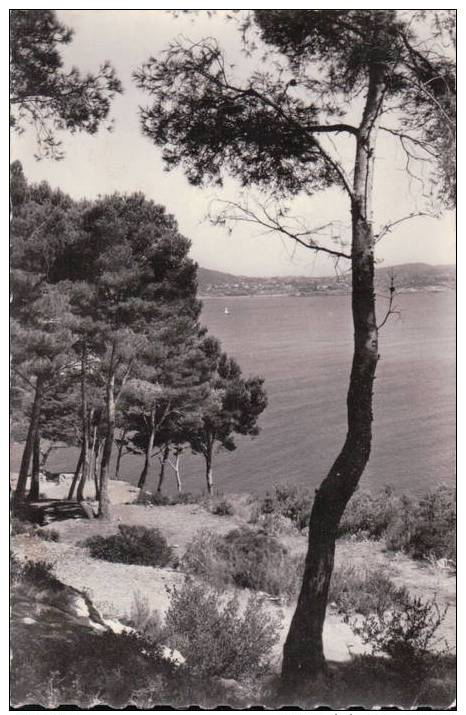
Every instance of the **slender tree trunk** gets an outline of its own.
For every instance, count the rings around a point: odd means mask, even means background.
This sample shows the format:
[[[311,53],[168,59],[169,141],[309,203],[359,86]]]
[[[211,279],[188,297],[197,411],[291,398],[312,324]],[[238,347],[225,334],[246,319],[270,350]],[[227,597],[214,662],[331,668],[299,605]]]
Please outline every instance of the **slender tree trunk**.
[[[125,445],[124,446],[124,441],[126,434],[126,430],[124,430],[121,436],[118,446],[117,454],[117,458],[114,478],[119,480],[121,462],[123,450]]]
[[[88,478],[89,468],[89,444],[90,438],[89,433],[91,416],[88,413],[86,379],[87,357],[87,352],[85,344],[82,351],[81,364],[81,412],[82,434],[82,470],[77,492],[77,500],[81,502],[84,498],[84,488]]]
[[[95,478],[96,468],[96,459],[97,437],[97,425],[94,423],[92,431],[92,440],[90,443],[89,452],[90,450],[89,479],[89,480],[93,480]]]
[[[28,474],[32,455],[35,436],[38,430],[44,384],[43,378],[39,375],[36,379],[35,391],[30,423],[22,457],[16,490],[14,498],[15,502],[20,502],[25,498]]]
[[[100,498],[100,467],[102,455],[103,447],[103,442],[97,438],[96,444],[94,452],[94,473],[95,495],[95,499],[98,501]]]
[[[175,457],[175,462],[173,466],[174,472],[175,470],[175,475],[177,486],[177,490],[180,495],[182,492],[182,485],[180,469],[180,457],[181,457],[180,453],[177,453]]]
[[[352,203],[352,310],[354,330],[354,350],[347,401],[348,430],[344,445],[329,473],[316,492],[309,525],[309,542],[301,591],[284,648],[282,675],[284,689],[290,691],[326,669],[322,637],[330,582],[334,562],[335,544],[339,522],[347,504],[356,489],[370,455],[372,435],[372,398],[373,384],[378,357],[378,338],[375,311],[374,280],[374,240],[372,228],[371,199],[373,180],[373,158],[378,119],[383,102],[385,69],[382,65],[376,65],[371,71],[365,109],[357,140]]]
[[[157,493],[159,494],[161,493],[165,475],[165,469],[169,455],[169,445],[165,445],[162,456],[158,483],[157,488]]]
[[[106,390],[106,433],[103,448],[100,469],[100,486],[98,517],[103,520],[110,519],[109,479],[109,468],[114,440],[115,424],[115,375],[112,364],[111,364],[107,381]]]
[[[40,482],[39,478],[40,470],[40,432],[38,428],[34,436],[32,460],[32,466],[31,483],[28,498],[29,501],[38,501],[40,494]]]
[[[68,496],[68,500],[72,500],[74,497],[74,493],[78,482],[82,467],[83,461],[83,449],[81,448],[80,454],[78,460],[72,482],[69,491]]]
[[[41,450],[40,459],[40,471],[45,472],[47,462],[51,452],[57,448],[52,444],[51,444],[42,452]]]
[[[206,479],[207,491],[210,497],[213,493],[213,474],[212,459],[212,455],[213,447],[210,443],[205,454],[206,468]]]
[[[150,421],[150,431],[146,448],[143,468],[141,472],[137,486],[141,490],[141,494],[144,489],[146,484],[147,476],[150,470],[152,461],[152,454],[155,436],[156,427],[155,424],[155,416],[153,411]]]

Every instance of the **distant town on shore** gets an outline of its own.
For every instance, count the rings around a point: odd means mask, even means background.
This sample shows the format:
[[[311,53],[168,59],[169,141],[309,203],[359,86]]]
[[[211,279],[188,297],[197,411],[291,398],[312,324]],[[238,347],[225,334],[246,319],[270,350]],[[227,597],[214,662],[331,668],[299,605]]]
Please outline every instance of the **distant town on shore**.
[[[202,296],[224,296],[283,295],[290,296],[329,295],[349,294],[351,287],[351,272],[345,272],[323,277],[295,276],[258,277],[238,276],[214,270],[199,267],[198,272],[199,291]],[[395,288],[398,293],[432,292],[442,292],[456,289],[456,267],[452,265],[431,265],[423,263],[410,263],[376,269],[375,285],[378,290],[388,290],[392,274]]]

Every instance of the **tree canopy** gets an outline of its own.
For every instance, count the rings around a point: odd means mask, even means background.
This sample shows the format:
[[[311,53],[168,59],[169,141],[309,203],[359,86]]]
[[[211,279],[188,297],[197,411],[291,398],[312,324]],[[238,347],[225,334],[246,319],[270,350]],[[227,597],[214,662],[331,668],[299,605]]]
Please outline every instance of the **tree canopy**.
[[[60,23],[54,10],[25,10],[15,9],[10,11],[10,124],[17,131],[23,131],[26,124],[32,124],[35,130],[39,156],[63,157],[61,145],[56,133],[65,130],[72,132],[81,131],[94,134],[108,116],[113,97],[122,91],[122,86],[109,62],[103,63],[95,74],[88,73],[84,75],[75,67],[68,71],[64,70],[61,49],[72,41],[73,30]]]
[[[190,182],[197,185],[209,181],[221,183],[225,170],[246,185],[256,184],[279,193],[311,192],[337,182],[350,192],[350,182],[325,139],[330,133],[356,135],[356,124],[346,119],[364,90],[369,68],[380,62],[384,65],[384,130],[397,136],[408,157],[434,160],[436,166],[435,183],[440,176],[443,183],[442,199],[453,201],[451,161],[454,157],[455,117],[455,58],[442,41],[451,28],[451,14],[443,13],[384,10],[256,10],[249,13],[242,26],[250,50],[261,38],[270,59],[266,69],[254,71],[246,80],[240,79],[215,39],[209,38],[196,43],[175,40],[161,57],[151,58],[135,72],[136,83],[151,97],[151,103],[140,111],[142,131],[160,147],[167,167],[182,165]]]

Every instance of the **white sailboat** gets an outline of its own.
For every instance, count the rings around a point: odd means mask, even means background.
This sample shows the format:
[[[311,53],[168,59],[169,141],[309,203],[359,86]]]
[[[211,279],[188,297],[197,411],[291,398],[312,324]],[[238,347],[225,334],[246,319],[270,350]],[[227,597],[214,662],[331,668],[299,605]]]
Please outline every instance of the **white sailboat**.
[[[229,315],[229,311],[228,307],[225,307],[224,309],[224,313],[225,315]]]

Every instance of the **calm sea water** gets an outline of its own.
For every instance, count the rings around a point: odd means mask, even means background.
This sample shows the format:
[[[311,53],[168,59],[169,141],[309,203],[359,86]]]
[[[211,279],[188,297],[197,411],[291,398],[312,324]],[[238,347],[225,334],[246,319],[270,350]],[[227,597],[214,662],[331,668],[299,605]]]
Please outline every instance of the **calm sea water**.
[[[315,296],[307,298],[267,297],[208,298],[204,302],[203,320],[211,332],[222,340],[224,348],[239,360],[244,373],[264,375],[270,403],[261,420],[262,432],[255,440],[240,439],[236,452],[218,455],[216,459],[217,486],[224,491],[247,490],[261,491],[283,482],[316,487],[325,475],[344,440],[346,432],[346,394],[352,354],[352,329],[349,296]],[[381,331],[380,354],[374,393],[374,433],[372,454],[361,485],[370,488],[390,484],[416,493],[439,483],[454,483],[455,417],[455,296],[450,293],[401,294],[396,301],[402,315],[390,319]],[[202,476],[202,467],[195,459],[185,463],[186,482],[194,486]],[[223,314],[226,305],[230,315]]]
[[[315,296],[311,297],[255,297],[209,298],[204,300],[203,321],[211,333],[221,339],[224,349],[238,360],[245,375],[258,374],[264,376],[270,404],[261,419],[261,433],[256,439],[238,438],[236,452],[215,455],[214,474],[217,488],[225,493],[242,491],[263,492],[276,484],[287,483],[316,487],[325,475],[342,444],[346,433],[346,394],[352,354],[352,328],[349,296]],[[420,492],[438,483],[454,483],[455,413],[455,298],[453,292],[433,294],[405,294],[396,298],[401,317],[391,319],[381,331],[380,354],[374,396],[373,450],[361,486],[372,489],[388,484],[410,492]],[[181,461],[185,490],[198,491],[204,488],[203,458],[187,454]],[[127,457],[122,460],[122,476],[133,482],[142,464],[138,458]],[[167,488],[175,482],[172,471],[167,469]]]

